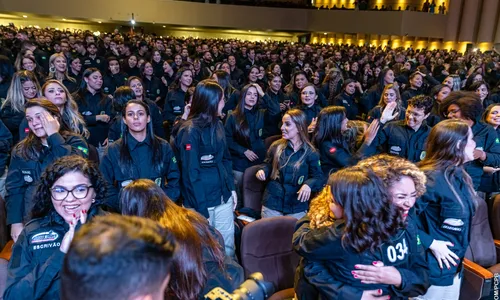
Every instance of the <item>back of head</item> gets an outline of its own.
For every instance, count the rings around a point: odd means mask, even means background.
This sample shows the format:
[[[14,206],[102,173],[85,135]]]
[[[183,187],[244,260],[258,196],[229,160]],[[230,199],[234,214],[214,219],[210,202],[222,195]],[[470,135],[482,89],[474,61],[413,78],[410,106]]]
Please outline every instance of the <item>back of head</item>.
[[[61,299],[98,300],[96,299],[116,300],[131,299],[148,296],[152,299],[163,299],[163,293],[168,283],[171,261],[175,251],[175,242],[173,236],[159,224],[151,220],[136,217],[113,215],[108,215],[94,218],[91,223],[85,225],[76,233],[71,246],[65,257],[61,278]]]

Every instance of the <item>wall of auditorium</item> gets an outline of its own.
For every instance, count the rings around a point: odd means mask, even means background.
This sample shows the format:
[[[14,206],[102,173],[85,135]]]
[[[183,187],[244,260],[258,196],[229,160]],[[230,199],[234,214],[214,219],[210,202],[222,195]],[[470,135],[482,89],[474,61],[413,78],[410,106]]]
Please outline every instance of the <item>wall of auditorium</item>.
[[[399,6],[404,11],[408,5],[412,8],[416,7],[419,10],[421,10],[423,5],[426,0],[371,0],[371,8],[373,8],[376,4],[379,8],[383,5],[387,7],[391,6],[395,10],[397,10]],[[312,0],[313,5],[317,7],[325,6],[331,8],[335,5],[338,8],[344,7],[350,9],[354,9],[355,5],[353,0]],[[436,13],[438,13],[438,6],[444,3],[447,10],[449,6],[449,0],[436,0]],[[432,2],[432,0],[429,1]]]

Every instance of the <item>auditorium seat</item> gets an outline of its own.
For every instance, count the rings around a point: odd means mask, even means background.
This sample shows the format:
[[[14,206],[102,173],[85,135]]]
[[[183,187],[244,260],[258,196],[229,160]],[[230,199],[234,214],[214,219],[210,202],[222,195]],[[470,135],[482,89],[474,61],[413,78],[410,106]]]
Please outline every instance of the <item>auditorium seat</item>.
[[[260,214],[262,205],[262,197],[264,192],[265,186],[265,182],[260,181],[255,177],[256,173],[263,165],[257,165],[247,168],[245,171],[243,177],[242,190],[243,188],[243,206],[247,208],[251,208]]]
[[[269,149],[272,143],[276,141],[277,140],[278,140],[283,136],[279,135],[275,135],[273,136],[267,137],[264,142],[265,144],[266,149]]]
[[[299,256],[293,251],[292,244],[292,237],[294,232],[294,228],[297,220],[292,217],[284,216],[261,219],[253,222],[244,227],[242,234],[241,249],[241,260],[246,276],[256,272],[261,272],[264,276],[264,280],[274,283],[275,291],[277,292],[292,288],[294,285],[294,274],[299,261]],[[285,298],[274,298],[277,299],[287,299]]]
[[[500,271],[499,257],[500,251],[500,241],[494,241],[488,218],[488,209],[485,201],[479,201],[472,223],[471,232],[471,239],[469,247],[466,252],[464,262],[464,273],[460,294],[460,300],[466,300],[479,299],[491,295],[492,291],[494,274]]]

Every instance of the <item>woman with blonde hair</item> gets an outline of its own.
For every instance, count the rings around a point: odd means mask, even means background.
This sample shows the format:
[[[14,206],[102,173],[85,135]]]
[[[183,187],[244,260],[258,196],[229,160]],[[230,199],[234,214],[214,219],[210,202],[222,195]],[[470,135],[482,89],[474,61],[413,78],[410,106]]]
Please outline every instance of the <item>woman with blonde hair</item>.
[[[263,198],[262,215],[263,218],[276,216],[288,215],[299,219],[303,217],[308,209],[310,198],[313,192],[318,192],[324,184],[323,173],[321,169],[320,157],[313,144],[309,141],[306,122],[306,117],[303,112],[297,109],[292,109],[283,116],[281,129],[282,133],[282,138],[273,143],[268,151],[265,166],[256,173],[256,178],[267,183]]]
[[[368,114],[367,121],[371,123],[374,119],[379,119],[381,125],[383,125],[390,121],[395,120],[405,120],[405,110],[402,104],[401,98],[397,84],[387,84],[384,88],[380,99],[378,105],[373,108]]]
[[[11,133],[13,137],[13,143],[16,144],[19,140],[19,135],[18,133],[20,125],[25,116],[24,106],[27,101],[41,96],[41,89],[37,79],[34,73],[30,71],[17,71],[14,75],[6,98],[1,107],[0,113],[0,117]]]
[[[78,85],[76,79],[68,75],[67,61],[65,56],[61,53],[56,53],[51,55],[49,59],[49,74],[46,80],[55,79],[63,83],[64,85],[69,91],[71,93],[75,92],[78,88]]]

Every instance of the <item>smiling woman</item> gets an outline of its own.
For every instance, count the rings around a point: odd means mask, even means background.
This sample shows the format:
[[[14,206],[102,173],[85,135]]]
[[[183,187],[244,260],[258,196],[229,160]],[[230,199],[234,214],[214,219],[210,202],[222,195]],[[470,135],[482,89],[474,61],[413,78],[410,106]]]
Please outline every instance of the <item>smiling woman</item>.
[[[50,164],[42,175],[33,200],[32,220],[27,223],[14,246],[10,262],[6,290],[3,299],[59,299],[59,275],[65,254],[68,250],[74,234],[86,221],[102,213],[99,207],[100,201],[104,196],[104,181],[96,165],[79,156],[70,156],[65,158],[61,158]]]

